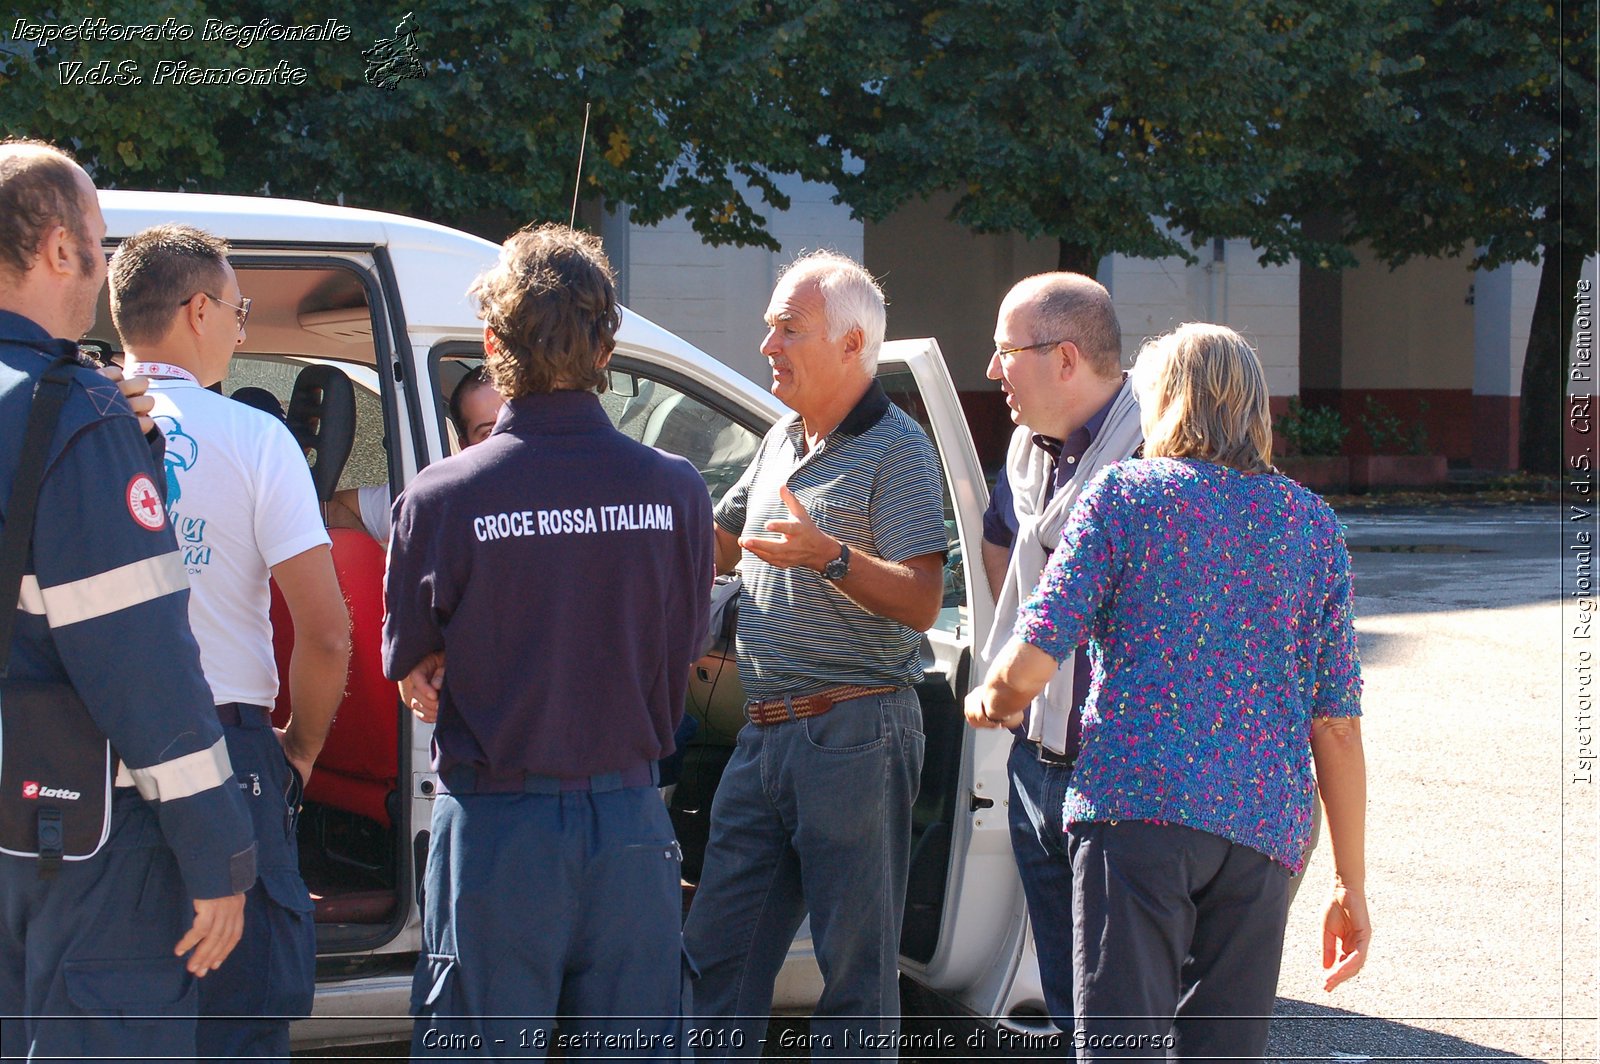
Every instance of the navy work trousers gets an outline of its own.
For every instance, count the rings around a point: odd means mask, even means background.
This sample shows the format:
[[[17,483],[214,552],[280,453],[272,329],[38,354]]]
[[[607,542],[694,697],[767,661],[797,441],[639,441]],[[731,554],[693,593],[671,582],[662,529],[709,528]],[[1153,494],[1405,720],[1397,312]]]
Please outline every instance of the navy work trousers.
[[[425,880],[423,947],[413,985],[413,1059],[436,1061],[442,1048],[455,1055],[542,1058],[553,1045],[561,1045],[565,1058],[676,1060],[685,1052],[681,1018],[685,983],[681,930],[681,854],[664,804],[655,786],[625,786],[614,789],[531,793],[443,794],[436,798]]]
[[[241,940],[222,966],[201,980],[198,1056],[201,1061],[222,1061],[242,1057],[290,1060],[290,1020],[311,1013],[314,990],[315,958],[314,906],[299,871],[296,832],[301,787],[298,775],[288,762],[264,708],[242,707],[238,724],[225,723],[224,733],[235,776],[256,833],[258,878],[246,894],[245,923]]]
[[[1079,1061],[1163,1058],[1240,1061],[1262,1058],[1278,979],[1289,897],[1289,870],[1257,851],[1202,831],[1174,825],[1123,821],[1073,824],[1068,832],[1074,879],[1075,1040]]]
[[[193,922],[193,906],[153,811],[131,787],[114,790],[111,832],[106,846],[91,859],[64,863],[53,879],[40,878],[38,860],[0,855],[0,1055],[7,1059],[51,1058],[61,1060],[155,1058],[188,1059],[194,1057],[198,982],[172,950]]]

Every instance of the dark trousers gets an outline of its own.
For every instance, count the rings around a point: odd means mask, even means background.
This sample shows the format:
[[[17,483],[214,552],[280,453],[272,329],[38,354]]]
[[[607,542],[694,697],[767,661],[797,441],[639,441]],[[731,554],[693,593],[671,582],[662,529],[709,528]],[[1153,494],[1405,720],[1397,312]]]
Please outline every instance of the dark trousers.
[[[310,1014],[313,1001],[315,966],[314,905],[299,871],[296,828],[302,789],[297,773],[288,763],[264,708],[243,706],[237,723],[224,723],[224,733],[238,786],[252,819],[256,837],[258,878],[246,894],[245,924],[241,940],[222,966],[199,982],[198,1060],[221,1061],[242,1057],[290,1060],[290,1019]]]
[[[1012,846],[1025,895],[1046,1007],[1055,1025],[1065,1033],[1073,1029],[1072,868],[1063,821],[1063,804],[1072,766],[1040,762],[1038,745],[1016,736],[1009,759],[1010,800],[1008,813]]]
[[[681,1020],[685,982],[681,931],[680,853],[665,806],[653,785],[546,793],[448,793],[436,798],[425,880],[423,946],[413,984],[413,1060],[434,1061],[454,1056],[542,1059],[560,1040],[566,1060],[678,1060],[687,1056]]]
[[[1075,823],[1068,832],[1074,877],[1075,1040],[1080,1061],[1119,1059],[1249,1060],[1263,1057],[1277,982],[1288,907],[1289,871],[1257,851],[1191,828],[1134,821]]]
[[[38,860],[0,855],[0,1054],[7,1059],[78,1061],[142,1058],[193,1059],[198,983],[172,949],[193,922],[193,911],[176,862],[161,833],[155,812],[131,787],[114,790],[111,835],[105,848],[91,859],[66,862],[54,878],[40,879]]]

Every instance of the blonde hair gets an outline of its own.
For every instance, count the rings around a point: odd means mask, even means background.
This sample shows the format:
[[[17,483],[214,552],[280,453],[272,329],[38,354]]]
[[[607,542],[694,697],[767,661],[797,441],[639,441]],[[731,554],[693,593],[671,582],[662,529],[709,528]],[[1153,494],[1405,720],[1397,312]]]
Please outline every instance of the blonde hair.
[[[1258,354],[1238,333],[1224,326],[1191,322],[1166,335],[1144,343],[1131,370],[1132,385],[1141,402],[1146,457],[1187,457],[1209,461],[1248,473],[1271,471],[1272,436],[1268,388]]]

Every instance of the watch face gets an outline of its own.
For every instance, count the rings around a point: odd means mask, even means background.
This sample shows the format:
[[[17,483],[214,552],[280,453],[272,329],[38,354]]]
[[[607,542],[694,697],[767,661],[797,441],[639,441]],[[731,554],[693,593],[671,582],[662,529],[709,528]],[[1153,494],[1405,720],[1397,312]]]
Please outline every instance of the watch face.
[[[848,546],[842,546],[841,555],[828,563],[820,573],[824,578],[831,581],[839,580],[848,574],[849,568],[849,553]]]

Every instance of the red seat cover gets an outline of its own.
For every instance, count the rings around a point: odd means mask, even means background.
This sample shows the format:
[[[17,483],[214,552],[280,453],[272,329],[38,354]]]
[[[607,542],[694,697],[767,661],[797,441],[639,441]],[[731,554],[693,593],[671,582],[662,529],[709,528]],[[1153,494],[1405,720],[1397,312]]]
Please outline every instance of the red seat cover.
[[[384,548],[362,530],[337,528],[329,530],[336,573],[350,614],[352,650],[344,697],[306,792],[307,799],[362,815],[390,827],[388,800],[398,785],[399,708],[396,686],[384,677],[381,662],[381,636],[383,613]],[[294,631],[286,605],[274,581],[272,588],[272,619],[280,688],[272,717],[280,728],[290,715],[289,666]]]

